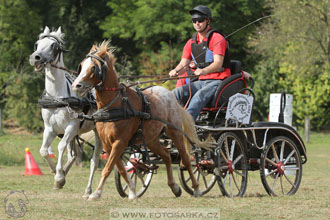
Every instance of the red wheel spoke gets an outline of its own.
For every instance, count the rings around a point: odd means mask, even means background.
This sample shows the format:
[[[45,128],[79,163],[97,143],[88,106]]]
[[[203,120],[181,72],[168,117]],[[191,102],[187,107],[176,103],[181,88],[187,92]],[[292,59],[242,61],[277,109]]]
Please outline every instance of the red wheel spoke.
[[[267,174],[266,173],[266,177],[273,174],[277,172],[277,169],[274,169],[274,170],[270,172]]]
[[[225,145],[225,149],[228,160],[230,160],[229,150],[228,145],[228,140],[229,139],[225,138],[224,145]]]
[[[285,165],[295,152],[295,150],[292,150],[292,151],[287,157],[285,161],[283,162],[284,164]]]
[[[285,173],[284,175],[286,179],[292,186],[292,187],[296,188],[296,187],[286,175]]]
[[[265,158],[266,160],[267,161],[273,165],[276,166],[278,165],[273,161],[268,158]]]
[[[202,176],[205,187],[206,189],[208,186],[207,181],[205,176]]]
[[[279,173],[277,173],[276,177],[275,177],[272,189],[272,191],[275,195],[275,192],[274,191],[277,179],[278,179]]]
[[[220,149],[220,153],[227,164],[229,163],[229,162],[227,158],[223,152],[222,149]]]
[[[283,155],[284,151],[285,141],[282,141],[281,149],[280,154],[280,160],[282,163],[283,159]]]
[[[239,172],[240,171],[234,170],[235,173],[243,177],[246,177],[244,174]]]
[[[282,193],[284,195],[285,194],[284,191],[283,185],[282,174],[280,177],[280,181]]]
[[[272,147],[271,145],[273,153],[276,161],[277,163],[280,162],[280,161],[277,154],[276,150],[274,146],[274,144],[272,144]]]
[[[237,184],[236,180],[234,176],[234,174],[232,174],[232,177],[235,185],[238,191],[240,192],[240,190]]]
[[[243,154],[242,154],[237,157],[236,158],[233,163],[234,166],[239,160],[243,158]]]
[[[230,158],[228,159],[233,160],[234,153],[236,141],[234,138],[232,141],[230,152]]]

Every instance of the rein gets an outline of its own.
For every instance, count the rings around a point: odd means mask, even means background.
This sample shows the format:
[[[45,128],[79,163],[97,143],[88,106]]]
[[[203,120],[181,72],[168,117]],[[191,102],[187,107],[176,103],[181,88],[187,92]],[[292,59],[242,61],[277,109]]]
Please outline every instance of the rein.
[[[168,80],[174,80],[188,78],[192,78],[197,76],[194,75],[188,75],[190,76],[186,76],[170,77],[162,78],[154,80],[142,81],[143,82],[138,81],[134,83],[127,85],[126,88],[129,88],[134,86],[146,84],[156,82],[163,82],[163,83],[167,81]],[[97,86],[96,89],[100,91],[118,91],[123,89],[122,87],[116,88],[117,87],[112,87],[108,88],[108,87]],[[142,76],[142,78],[149,78],[157,76],[157,77],[162,76],[168,76],[166,75],[156,75],[154,76]]]
[[[57,66],[56,64],[51,64],[52,67],[63,70],[74,75],[78,75],[78,72],[76,71],[71,70],[64,67]]]

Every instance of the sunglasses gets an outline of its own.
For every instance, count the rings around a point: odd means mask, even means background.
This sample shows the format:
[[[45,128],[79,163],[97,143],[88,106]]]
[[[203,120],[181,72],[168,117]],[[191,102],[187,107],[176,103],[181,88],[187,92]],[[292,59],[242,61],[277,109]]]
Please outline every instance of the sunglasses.
[[[206,19],[202,17],[198,17],[200,18],[192,18],[192,22],[194,23],[198,22],[201,23],[205,21]]]

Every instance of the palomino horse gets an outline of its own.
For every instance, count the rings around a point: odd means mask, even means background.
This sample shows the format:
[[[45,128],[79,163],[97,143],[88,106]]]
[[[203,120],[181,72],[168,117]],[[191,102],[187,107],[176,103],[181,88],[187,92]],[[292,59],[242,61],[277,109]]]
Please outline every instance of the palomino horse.
[[[172,171],[171,158],[169,152],[159,143],[159,136],[164,129],[173,141],[179,152],[183,164],[187,169],[192,180],[195,196],[201,196],[198,184],[193,174],[189,156],[187,150],[190,146],[185,148],[184,139],[181,128],[190,139],[201,147],[209,147],[208,143],[199,141],[194,125],[193,119],[178,103],[173,93],[163,87],[157,86],[147,89],[142,92],[137,92],[130,88],[118,83],[118,77],[114,67],[114,57],[107,41],[98,46],[93,45],[86,59],[82,60],[80,73],[72,85],[74,91],[79,94],[83,94],[90,89],[96,87],[96,97],[98,112],[104,115],[109,109],[109,115],[122,115],[112,120],[100,120],[96,122],[96,127],[98,131],[105,150],[109,155],[106,165],[102,172],[102,176],[97,189],[90,195],[89,200],[97,199],[101,196],[106,179],[110,174],[115,164],[118,166],[123,166],[120,158],[125,149],[133,138],[135,144],[140,144],[144,142],[151,151],[161,157],[166,166],[169,187],[176,196],[181,196],[181,189],[175,182]],[[149,118],[144,119],[142,118],[145,113],[146,105],[148,105],[151,113]],[[142,128],[142,136],[134,136]],[[141,127],[141,121],[143,121],[143,127]]]
[[[55,107],[51,108],[42,108],[42,116],[44,123],[43,143],[40,150],[40,154],[48,163],[53,173],[56,173],[55,180],[54,189],[59,189],[63,187],[65,183],[65,177],[74,162],[76,155],[71,144],[76,136],[94,129],[96,140],[96,146],[91,161],[89,182],[85,190],[84,198],[88,198],[92,191],[92,182],[94,173],[97,168],[102,147],[94,122],[90,121],[84,121],[83,123],[78,119],[73,119],[69,108],[63,107]],[[30,56],[30,64],[35,66],[35,71],[45,71],[45,97],[52,100],[55,103],[59,102],[60,104],[62,98],[73,97],[77,97],[76,93],[72,91],[72,88],[69,81],[65,76],[65,71],[59,68],[64,68],[63,55],[63,39],[64,35],[61,31],[61,28],[54,32],[50,32],[49,28],[45,27],[44,32],[39,35],[39,39],[36,43],[35,51]],[[63,135],[63,137],[59,143],[58,148],[59,154],[56,169],[53,162],[50,158],[47,150],[54,138],[59,135]],[[62,163],[64,150],[68,146],[68,158],[67,162],[63,167]],[[90,109],[88,113],[93,113],[96,109]]]

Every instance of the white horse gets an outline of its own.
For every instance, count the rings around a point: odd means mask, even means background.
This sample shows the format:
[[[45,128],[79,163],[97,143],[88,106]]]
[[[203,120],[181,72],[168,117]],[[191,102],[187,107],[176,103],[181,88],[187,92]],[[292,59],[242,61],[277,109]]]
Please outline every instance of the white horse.
[[[72,117],[72,113],[70,109],[66,107],[55,107],[51,108],[42,108],[42,116],[44,124],[43,142],[40,151],[41,156],[47,161],[53,173],[56,173],[55,178],[54,189],[59,189],[63,187],[65,183],[65,177],[74,162],[76,155],[73,145],[71,144],[76,136],[94,129],[96,140],[96,144],[91,162],[89,181],[83,197],[88,198],[92,191],[92,180],[99,161],[99,156],[102,149],[102,144],[96,130],[94,121],[84,121],[82,122],[78,119]],[[63,55],[63,47],[64,43],[63,39],[64,35],[61,31],[61,27],[59,27],[57,31],[51,32],[48,27],[45,27],[44,31],[40,34],[35,46],[35,50],[30,56],[30,64],[34,66],[36,71],[45,71],[45,97],[55,101],[54,102],[62,100],[62,98],[71,97],[77,97],[76,93],[72,91],[71,84],[65,76],[65,71],[60,68],[64,68]],[[48,148],[51,144],[54,138],[59,135],[63,135],[63,137],[59,143],[58,148],[59,155],[56,167],[55,165],[48,155]],[[66,146],[68,150],[68,159],[63,168],[63,154]],[[88,113],[89,114],[93,113],[94,109],[90,109]]]

